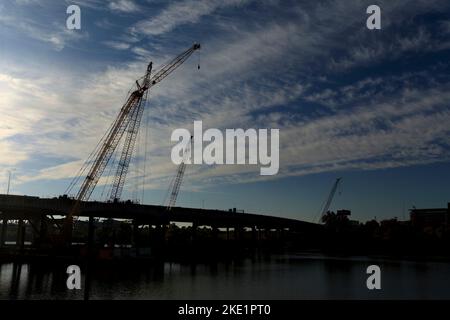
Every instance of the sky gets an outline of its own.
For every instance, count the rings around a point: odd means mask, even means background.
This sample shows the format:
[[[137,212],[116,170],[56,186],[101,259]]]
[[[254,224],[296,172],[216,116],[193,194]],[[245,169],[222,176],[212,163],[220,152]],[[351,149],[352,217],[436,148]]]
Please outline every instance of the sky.
[[[199,41],[203,48],[162,82],[151,89],[135,152],[122,199],[137,198],[142,203],[162,205],[177,168],[170,160],[172,130],[179,128],[192,129],[194,120],[202,120],[204,128],[280,129],[280,170],[276,176],[261,176],[257,165],[188,165],[176,205],[220,209],[236,208],[251,212],[315,221],[336,177],[343,178],[330,209],[352,209],[352,219],[361,220],[393,218],[407,219],[409,208],[445,207],[450,198],[450,4],[447,0],[347,1],[213,0],[93,0],[71,1],[31,0],[3,0],[0,6],[0,193],[6,192],[8,172],[12,172],[10,193],[52,197],[62,194],[118,113],[136,79],[144,75],[148,62],[153,61],[155,69]],[[68,30],[66,7],[75,3],[81,8],[81,30]],[[366,7],[376,3],[381,9],[381,30],[368,30]],[[105,200],[113,172],[107,169],[91,199]]]

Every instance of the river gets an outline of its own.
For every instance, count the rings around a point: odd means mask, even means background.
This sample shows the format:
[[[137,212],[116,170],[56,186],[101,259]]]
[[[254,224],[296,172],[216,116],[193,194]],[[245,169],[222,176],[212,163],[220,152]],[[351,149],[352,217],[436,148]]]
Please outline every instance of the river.
[[[116,267],[109,266],[98,268],[92,274],[91,299],[259,299],[450,299],[450,262],[411,261],[358,256],[348,257],[336,257],[313,254],[273,254],[271,255],[258,255],[228,262],[221,262],[210,264],[187,264],[163,262],[159,263]],[[0,299],[83,299],[83,290],[66,290],[65,265],[52,265],[24,264],[2,263],[0,267]],[[368,290],[366,286],[366,267],[373,264],[381,267],[381,290]]]

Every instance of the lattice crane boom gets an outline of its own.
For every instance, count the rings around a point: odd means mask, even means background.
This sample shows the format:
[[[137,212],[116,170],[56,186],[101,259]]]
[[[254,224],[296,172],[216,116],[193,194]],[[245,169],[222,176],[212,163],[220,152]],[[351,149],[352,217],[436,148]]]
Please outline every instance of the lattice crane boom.
[[[322,221],[322,219],[327,212],[330,206],[335,194],[337,189],[339,185],[342,180],[342,178],[337,178],[333,185],[333,186],[329,194],[325,204],[322,210],[321,214],[320,221]]]
[[[146,101],[147,99],[148,89],[136,103],[136,106],[131,114],[121,155],[116,171],[113,182],[110,194],[110,200],[114,201],[120,199],[131,159],[133,152],[134,147],[138,133]],[[147,73],[150,74],[151,70],[151,63],[148,68]],[[144,80],[144,86],[147,81],[148,80]],[[148,77],[144,78],[148,79]]]
[[[191,138],[183,153],[183,157],[182,161],[179,166],[178,166],[176,175],[172,183],[172,188],[171,192],[169,196],[168,204],[166,209],[169,210],[175,205],[183,179],[186,166],[186,162],[190,157],[191,146],[193,137],[191,135]]]
[[[193,52],[200,49],[201,48],[200,44],[196,43],[190,48],[160,68],[160,70],[155,73],[151,78],[149,82],[148,86],[151,87],[162,81],[165,78],[183,63],[191,56]]]
[[[108,162],[120,141],[130,121],[129,113],[132,113],[136,106],[136,102],[140,99],[138,91],[134,91],[130,96],[128,100],[121,110],[113,125],[107,135],[102,144],[102,147],[96,155],[95,159],[90,169],[77,194],[76,199],[77,201],[81,201],[89,199]]]

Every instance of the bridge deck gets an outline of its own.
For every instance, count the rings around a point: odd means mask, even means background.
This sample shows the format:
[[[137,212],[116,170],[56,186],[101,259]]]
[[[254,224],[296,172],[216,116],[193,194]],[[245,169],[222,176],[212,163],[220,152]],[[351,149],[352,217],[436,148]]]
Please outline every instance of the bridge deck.
[[[173,207],[169,213],[164,206],[144,205],[127,202],[111,203],[89,201],[81,203],[78,216],[83,217],[87,217],[91,216],[102,218],[132,219],[141,224],[161,224],[171,222],[179,222],[194,223],[199,226],[203,225],[216,227],[220,228],[225,227],[253,227],[273,229],[280,228],[289,228],[290,230],[305,231],[314,231],[321,227],[320,225],[293,219],[256,214],[232,212],[220,210],[203,209],[193,208]],[[61,197],[57,198],[42,198],[30,196],[6,195],[0,195],[0,211],[1,217],[8,219],[31,219],[40,217],[43,215],[60,215],[65,216],[70,210],[74,203],[73,199]]]

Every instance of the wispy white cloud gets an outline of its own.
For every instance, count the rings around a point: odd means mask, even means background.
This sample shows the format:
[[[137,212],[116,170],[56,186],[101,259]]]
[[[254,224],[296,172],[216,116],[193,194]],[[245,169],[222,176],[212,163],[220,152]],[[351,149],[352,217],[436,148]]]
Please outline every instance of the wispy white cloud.
[[[139,9],[138,5],[136,5],[136,3],[131,0],[116,0],[118,1],[113,1],[109,3],[108,7],[112,10],[117,11],[129,13],[138,11]]]
[[[330,68],[337,70],[341,70],[350,69],[357,66],[364,66],[373,63],[381,63],[386,60],[392,61],[400,58],[402,55],[418,53],[435,52],[449,48],[443,44],[441,39],[432,38],[431,32],[421,25],[417,27],[412,27],[413,32],[409,35],[394,35],[384,42],[379,42],[372,44],[363,43],[350,49],[347,55],[339,59],[332,58],[329,64]]]
[[[21,35],[50,44],[55,50],[60,51],[69,43],[88,38],[88,33],[79,31],[68,30],[64,23],[57,23],[43,24],[23,17],[6,15],[2,14],[0,17],[0,24],[8,28],[11,28],[19,32]]]
[[[140,21],[133,27],[132,31],[148,35],[159,35],[168,32],[181,25],[198,22],[203,17],[211,14],[217,10],[223,8],[242,5],[251,1],[249,0],[186,0],[175,2],[170,4],[157,15],[145,20]]]
[[[20,5],[23,5],[36,4],[40,1],[38,0],[15,0],[16,3]]]
[[[119,50],[125,50],[129,49],[131,45],[128,43],[116,41],[104,41],[103,44],[114,49]]]
[[[105,29],[109,29],[115,25],[108,19],[106,18],[102,18],[104,19],[100,19],[95,22],[95,25],[101,28]]]

